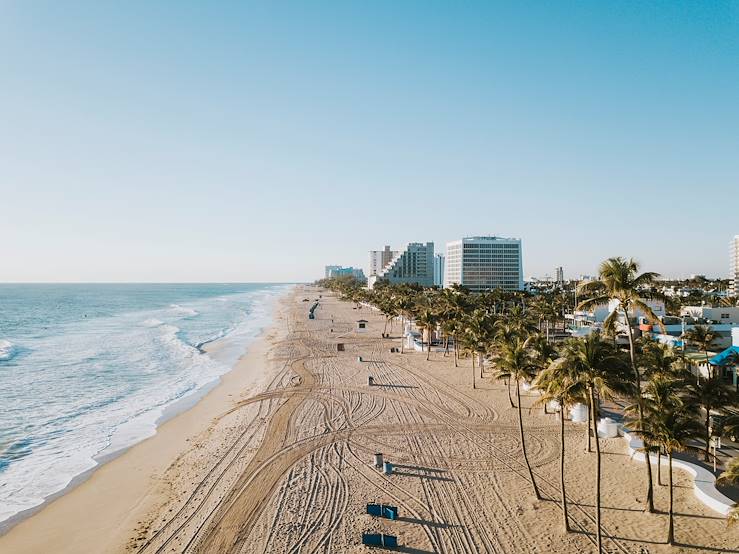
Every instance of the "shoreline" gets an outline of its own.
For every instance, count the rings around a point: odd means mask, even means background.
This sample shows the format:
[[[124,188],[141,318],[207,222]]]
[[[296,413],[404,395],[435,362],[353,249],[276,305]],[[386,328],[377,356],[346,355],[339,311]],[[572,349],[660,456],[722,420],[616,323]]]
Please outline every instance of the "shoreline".
[[[196,390],[166,406],[155,420],[153,433],[135,442],[94,458],[97,465],[75,476],[67,486],[45,498],[41,504],[15,514],[0,524],[0,551],[25,552],[67,552],[93,551],[122,552],[129,538],[120,532],[130,534],[138,521],[157,504],[155,487],[165,470],[172,465],[195,437],[207,430],[212,418],[224,411],[224,405],[237,397],[254,394],[269,381],[273,368],[268,367],[267,355],[273,339],[286,331],[279,323],[284,317],[285,303],[295,293],[293,287],[276,296],[272,302],[269,321],[257,334],[244,342],[242,353],[225,373]],[[227,335],[202,345],[202,351],[218,360],[217,352],[230,341]],[[89,516],[93,513],[100,526],[91,525]],[[100,536],[105,536],[108,544],[101,548]],[[104,496],[111,491],[122,493],[115,496]],[[132,522],[127,526],[122,524],[126,519]],[[84,544],[91,545],[92,550],[86,550]],[[129,509],[124,509],[125,503],[130,503]]]

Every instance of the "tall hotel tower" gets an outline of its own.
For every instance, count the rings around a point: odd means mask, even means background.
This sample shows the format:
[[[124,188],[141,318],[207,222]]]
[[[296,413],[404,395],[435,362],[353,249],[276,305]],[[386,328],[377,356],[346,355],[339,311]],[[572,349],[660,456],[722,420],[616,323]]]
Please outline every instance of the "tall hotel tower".
[[[493,236],[482,236],[478,237],[469,237],[447,243],[445,264],[446,268],[445,287],[456,283],[463,285],[473,292],[480,292],[498,288],[506,290],[523,290],[524,286],[523,278],[521,240],[512,238],[505,238]]]

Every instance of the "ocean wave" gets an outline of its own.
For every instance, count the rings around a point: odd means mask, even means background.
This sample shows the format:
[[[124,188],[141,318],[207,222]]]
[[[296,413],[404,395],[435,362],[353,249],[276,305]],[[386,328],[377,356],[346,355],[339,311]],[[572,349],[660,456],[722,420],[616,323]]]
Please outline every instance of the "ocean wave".
[[[152,328],[157,327],[164,324],[164,322],[158,319],[154,318],[150,318],[145,320],[142,324],[143,326]]]
[[[3,484],[0,488],[0,522],[17,513],[40,504],[51,495],[62,490],[78,475],[93,468],[109,455],[138,442],[155,433],[160,420],[186,407],[230,369],[272,312],[264,301],[273,296],[258,289],[213,302],[213,297],[182,300],[178,297],[156,305],[97,320],[94,329],[90,320],[65,327],[62,332],[29,339],[23,337],[22,347],[0,339],[0,359],[16,356],[12,364],[20,364],[23,370],[13,375],[13,382],[0,383],[0,396],[17,412],[28,413],[32,426],[12,428],[12,423],[0,409],[0,428],[12,430],[0,448],[0,468]],[[203,353],[203,344],[230,336],[224,348],[216,349],[218,355]],[[46,390],[64,390],[65,394],[44,395]],[[169,304],[180,299],[183,304]],[[54,417],[58,413],[67,417]]]
[[[16,355],[18,350],[14,343],[8,340],[0,339],[0,361],[6,361],[12,359]]]
[[[199,315],[198,311],[194,309],[182,306],[178,304],[171,304],[170,307],[175,311],[180,314],[191,317]]]

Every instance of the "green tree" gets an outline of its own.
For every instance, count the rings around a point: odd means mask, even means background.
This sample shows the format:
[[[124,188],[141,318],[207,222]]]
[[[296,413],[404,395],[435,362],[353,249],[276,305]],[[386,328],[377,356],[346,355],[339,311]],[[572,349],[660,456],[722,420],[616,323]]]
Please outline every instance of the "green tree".
[[[518,420],[522,453],[536,498],[540,500],[541,498],[527,454],[525,439],[523,428],[522,412],[520,390],[520,380],[529,380],[536,374],[536,366],[526,343],[520,337],[516,337],[513,341],[504,345],[498,363],[500,369],[510,375],[510,380],[515,380],[516,386],[516,394],[518,414]]]
[[[704,461],[708,462],[710,458],[710,419],[712,412],[724,413],[726,408],[737,404],[737,397],[736,393],[726,386],[723,382],[720,376],[715,375],[708,378],[699,376],[696,382],[688,385],[690,399],[695,406],[700,408],[704,411],[705,415],[703,423],[704,430],[703,437],[705,442],[704,453]]]
[[[643,313],[648,320],[664,329],[664,325],[645,301],[652,298],[662,298],[662,295],[655,293],[651,289],[660,274],[652,272],[639,273],[639,264],[632,259],[626,260],[620,257],[606,259],[599,267],[599,279],[583,283],[578,288],[579,292],[590,297],[578,304],[577,310],[588,310],[615,300],[618,304],[617,309],[613,310],[604,322],[604,329],[614,331],[619,314],[623,315],[628,332],[629,350],[631,366],[635,379],[637,396],[641,394],[641,379],[636,361],[634,333],[632,318],[637,311]],[[654,498],[651,464],[646,463],[647,485],[646,507],[649,512],[654,512]]]
[[[534,382],[534,386],[543,393],[539,401],[545,405],[552,401],[558,403],[559,407],[560,439],[560,476],[561,504],[563,516],[563,526],[566,533],[570,531],[568,516],[567,501],[565,485],[565,437],[564,433],[565,427],[565,410],[580,400],[583,394],[583,384],[578,379],[571,366],[560,359],[554,361],[546,368],[539,372]]]
[[[604,340],[597,330],[584,338],[568,340],[565,345],[561,362],[577,379],[587,391],[590,414],[595,435],[596,455],[596,523],[598,552],[602,553],[601,512],[601,455],[596,416],[598,409],[596,395],[601,399],[613,398],[617,394],[628,394],[632,392],[632,384],[629,378],[629,367],[621,354],[610,341]]]
[[[719,477],[718,481],[731,484],[739,484],[739,458],[733,458],[726,469]],[[728,515],[728,519],[727,520],[729,525],[739,524],[739,503],[736,503]]]
[[[417,316],[415,322],[417,326],[423,331],[422,340],[422,345],[424,336],[427,340],[427,360],[430,360],[430,355],[432,339],[432,335],[437,325],[437,316],[430,308],[424,308]]]
[[[713,374],[709,359],[709,352],[715,345],[718,336],[710,325],[697,325],[686,331],[683,337],[689,345],[690,343],[699,350],[704,352],[707,370],[709,371],[709,375]]]

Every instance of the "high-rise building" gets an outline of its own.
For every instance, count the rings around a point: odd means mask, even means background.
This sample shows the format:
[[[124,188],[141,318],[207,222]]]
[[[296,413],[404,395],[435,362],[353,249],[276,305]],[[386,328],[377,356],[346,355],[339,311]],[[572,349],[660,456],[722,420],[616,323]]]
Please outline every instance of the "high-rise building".
[[[555,282],[560,284],[564,282],[564,278],[563,267],[560,266],[555,268]]]
[[[369,270],[368,275],[371,276],[378,275],[390,262],[397,253],[398,252],[390,250],[390,246],[386,245],[383,250],[373,250],[369,252],[370,258]]]
[[[426,286],[432,286],[434,282],[434,242],[425,243],[409,243],[404,249],[397,252],[386,266],[373,278],[369,280],[370,288],[379,278],[392,284],[398,284],[405,283]]]
[[[735,235],[731,243],[730,250],[731,265],[730,270],[731,287],[730,292],[731,296],[739,296],[739,235]]]
[[[444,283],[444,276],[445,256],[442,254],[436,254],[434,257],[434,285],[439,287],[443,287]]]
[[[521,239],[497,237],[493,236],[483,236],[479,237],[468,237],[447,243],[445,266],[446,266],[445,287],[454,284],[461,284],[473,292],[480,292],[498,288],[506,290],[523,290],[524,285],[523,278]]]
[[[334,278],[338,277],[351,276],[362,282],[366,282],[366,278],[362,269],[351,267],[346,267],[333,265],[331,266],[325,266],[325,270],[326,278]]]

